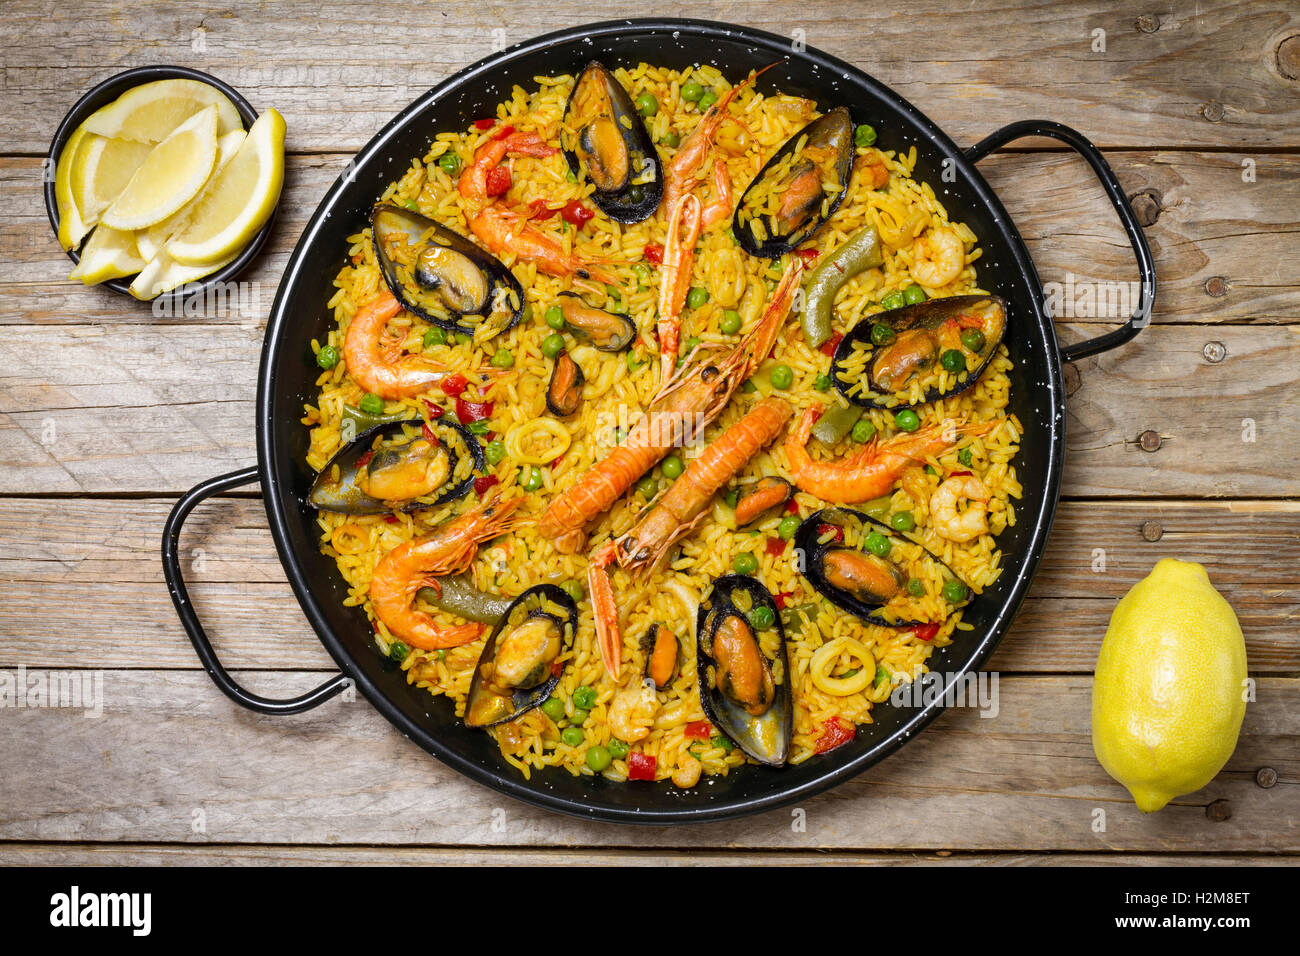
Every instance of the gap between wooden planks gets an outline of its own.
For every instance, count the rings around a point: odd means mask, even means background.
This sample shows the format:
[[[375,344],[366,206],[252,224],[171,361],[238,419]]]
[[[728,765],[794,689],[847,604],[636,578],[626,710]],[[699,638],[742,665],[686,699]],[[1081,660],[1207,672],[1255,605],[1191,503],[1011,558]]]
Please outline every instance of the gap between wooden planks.
[[[364,699],[334,700],[303,716],[272,718],[253,716],[216,692],[203,672],[111,671],[104,674],[102,716],[90,720],[75,709],[15,709],[0,720],[0,752],[11,755],[8,774],[0,775],[0,841],[438,844],[760,849],[1041,851],[1300,852],[1295,789],[1300,773],[1300,680],[1262,678],[1234,756],[1210,785],[1155,814],[1143,816],[1095,760],[1090,739],[1090,679],[1085,677],[1006,677],[999,682],[999,715],[986,720],[974,708],[949,711],[898,753],[828,793],[801,803],[803,829],[789,808],[707,827],[641,828],[596,824],[530,808],[458,776],[397,733]],[[250,673],[240,677],[258,691],[285,697],[319,680],[314,673]],[[1230,820],[1211,820],[1204,808],[1217,799],[1230,802]],[[1267,790],[1255,782],[1261,766],[1275,768],[1280,782]],[[1105,832],[1093,830],[1098,809],[1105,812]]]
[[[1148,193],[1159,197],[1159,216],[1145,231],[1156,259],[1159,288],[1154,323],[1283,323],[1300,321],[1300,259],[1279,253],[1300,234],[1300,156],[1123,151],[1106,154],[1128,195]],[[1089,168],[1076,156],[1056,154],[996,154],[980,165],[1024,237],[1043,282],[1137,282],[1134,259],[1116,217]],[[13,199],[0,209],[0,253],[9,265],[0,281],[0,324],[191,323],[192,319],[156,319],[148,306],[112,292],[65,281],[72,265],[54,240],[43,205],[39,159],[0,159],[0,191]],[[265,318],[287,259],[307,220],[352,155],[290,156],[277,224],[266,251],[239,281],[256,282],[260,291],[260,311],[205,318],[201,321],[252,324]],[[1076,315],[1068,321],[1116,325],[1121,317]],[[1252,159],[1255,182],[1243,182],[1243,158]]]

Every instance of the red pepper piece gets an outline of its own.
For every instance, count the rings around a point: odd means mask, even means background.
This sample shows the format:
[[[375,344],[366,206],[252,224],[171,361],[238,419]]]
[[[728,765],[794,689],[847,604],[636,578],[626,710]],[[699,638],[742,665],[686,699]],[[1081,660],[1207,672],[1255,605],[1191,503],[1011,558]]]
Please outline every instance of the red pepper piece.
[[[454,373],[444,378],[441,384],[441,389],[446,395],[454,397],[461,395],[468,385],[467,379],[458,373]]]
[[[789,604],[790,598],[794,597],[794,592],[780,592],[773,597],[778,610],[784,610]]]
[[[954,471],[949,473],[949,477],[959,477],[972,476],[973,472],[966,470],[962,470],[958,471]]]
[[[398,523],[399,520],[397,516],[390,514],[385,517],[385,522],[392,524]]]
[[[496,124],[496,120],[492,118],[484,118],[474,121],[473,125],[476,130],[483,131],[491,128]]]
[[[921,640],[930,641],[936,636],[940,628],[940,622],[933,622],[920,625],[912,629],[912,633]]]
[[[820,754],[828,752],[853,740],[856,734],[856,726],[838,717],[833,717],[822,725],[822,733],[817,742],[816,752]]]
[[[797,501],[792,497],[786,504],[785,509],[786,513],[797,515],[799,512],[799,506]]]
[[[499,483],[499,479],[494,475],[489,475],[476,478],[473,486],[475,491],[480,497],[487,491]]]
[[[511,171],[505,167],[494,167],[486,174],[486,192],[488,196],[498,196],[508,191],[512,184]]]
[[[552,209],[548,207],[545,200],[539,199],[530,202],[530,220],[546,221],[553,217],[558,210]]]
[[[370,462],[374,454],[373,450],[367,450],[357,461],[356,467],[357,469],[364,468]]]
[[[844,532],[842,527],[826,523],[822,523],[818,525],[818,536],[834,532],[834,539],[836,543],[843,543],[844,539]]]
[[[628,780],[635,780],[654,781],[657,767],[657,757],[637,752],[628,755]]]
[[[490,418],[495,402],[472,402],[458,396],[456,403],[456,415],[462,425]]]
[[[494,140],[502,139],[510,135],[515,131],[515,127],[511,125],[505,125],[493,133],[492,138]]]
[[[643,255],[646,260],[656,265],[662,265],[663,260],[664,248],[662,245],[652,244],[644,247]]]
[[[688,723],[684,729],[684,734],[688,739],[703,740],[709,739],[712,735],[712,724],[706,720]]]
[[[836,349],[844,337],[844,334],[837,332],[820,347],[820,351],[827,356],[833,356]]]
[[[440,442],[428,423],[422,423],[422,434],[423,438],[435,447],[439,446]]]
[[[439,420],[445,413],[446,410],[430,401],[425,400],[426,407],[431,420]]]
[[[797,256],[806,264],[813,262],[819,257],[820,253],[818,250],[809,248],[800,249],[794,250],[794,254]]]
[[[779,537],[768,537],[766,544],[766,553],[771,556],[778,556],[784,552],[787,542]]]
[[[561,210],[561,214],[565,221],[580,229],[596,215],[579,200],[575,199],[569,201]]]

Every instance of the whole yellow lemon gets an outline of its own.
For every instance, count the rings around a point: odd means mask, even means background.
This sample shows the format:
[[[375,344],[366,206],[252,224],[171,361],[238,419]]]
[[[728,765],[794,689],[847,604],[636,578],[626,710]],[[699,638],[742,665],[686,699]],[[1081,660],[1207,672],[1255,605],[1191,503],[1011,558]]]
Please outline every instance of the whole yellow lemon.
[[[1129,790],[1142,812],[1160,810],[1171,798],[1201,789],[1221,770],[1235,749],[1245,710],[1247,665],[1243,634],[1231,606],[1214,588],[1201,564],[1164,558],[1117,603],[1101,648],[1093,680],[1092,733],[1095,754],[1106,771]]]

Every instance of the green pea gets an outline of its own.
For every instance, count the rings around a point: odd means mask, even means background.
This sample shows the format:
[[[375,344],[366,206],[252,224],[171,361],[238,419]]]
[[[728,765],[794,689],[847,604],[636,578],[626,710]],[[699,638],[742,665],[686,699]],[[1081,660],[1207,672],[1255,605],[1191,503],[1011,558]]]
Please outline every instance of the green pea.
[[[582,601],[586,595],[586,589],[582,582],[574,579],[570,579],[561,583],[560,588],[571,598],[576,602]]]
[[[971,352],[978,353],[984,349],[986,343],[986,339],[984,334],[981,330],[973,328],[963,329],[960,335],[960,339],[963,346]]]
[[[339,358],[339,350],[335,347],[331,345],[327,345],[320,348],[316,356],[316,361],[319,367],[325,370],[331,370],[338,364]]]
[[[769,380],[772,386],[777,389],[782,390],[788,389],[793,383],[793,373],[789,366],[783,364],[779,364],[771,369],[769,376]]]
[[[710,744],[715,749],[719,748],[723,749],[726,753],[730,753],[735,748],[730,739],[721,734],[715,733],[710,738]]]
[[[567,727],[561,733],[561,741],[566,745],[570,747],[576,747],[581,745],[585,738],[585,734],[580,727]]]
[[[669,131],[660,141],[661,144],[669,148],[677,148],[680,143],[680,137],[677,133]]]
[[[611,764],[613,759],[609,750],[605,747],[597,745],[588,749],[585,756],[585,761],[587,765],[593,772],[600,773],[607,769]]]
[[[506,455],[506,449],[503,441],[499,440],[494,440],[486,444],[484,451],[486,460],[489,465],[494,466],[504,459]]]
[[[542,488],[543,484],[543,479],[540,469],[536,466],[530,465],[525,473],[527,477],[522,485],[525,492],[534,492]]]
[[[714,91],[710,90],[704,93],[700,98],[698,102],[699,108],[703,110],[707,109],[717,102],[718,96]]]
[[[685,342],[685,354],[688,356],[702,344],[702,340],[696,336],[689,336]]]
[[[502,348],[496,351],[490,359],[490,363],[493,367],[505,369],[511,368],[516,363],[513,355],[508,349]]]
[[[879,557],[888,557],[892,548],[890,540],[887,536],[876,530],[872,530],[867,536],[865,543],[865,547],[871,553]]]
[[[548,358],[554,358],[565,349],[565,339],[559,333],[552,333],[544,338],[541,344],[541,352]]]
[[[634,102],[635,109],[643,116],[648,117],[653,117],[658,112],[658,100],[654,95],[648,92],[644,92],[638,96]]]
[[[920,426],[920,419],[916,412],[910,409],[905,409],[898,412],[895,416],[895,424],[900,430],[908,432],[915,432]]]
[[[366,393],[361,399],[359,403],[359,408],[364,412],[370,415],[379,415],[383,413],[384,409],[384,401],[377,395],[370,393]]]
[[[412,199],[405,199],[400,202],[406,209],[413,211],[418,211],[419,209],[418,203]]]
[[[700,287],[694,287],[689,291],[687,299],[687,305],[692,309],[699,309],[709,301],[710,295],[707,289]]]
[[[928,297],[924,290],[919,285],[913,284],[903,290],[903,295],[905,303],[909,305],[919,304],[926,301]]]
[[[726,310],[719,324],[721,332],[725,334],[735,334],[740,330],[742,322],[741,318],[738,312],[734,310]]]
[[[942,592],[944,598],[948,603],[956,605],[961,603],[967,598],[968,592],[967,586],[959,580],[955,579],[946,581],[943,587]]]
[[[926,593],[925,585],[923,581],[917,578],[910,578],[907,585],[907,590],[910,596],[918,598],[924,597]]]
[[[796,532],[801,522],[798,517],[791,515],[782,519],[779,524],[777,530],[780,537],[785,540],[791,540]]]
[[[705,93],[703,86],[697,82],[693,81],[689,81],[681,87],[681,98],[688,102],[698,102]]]
[[[741,391],[744,393],[754,393],[757,389],[757,387],[751,380],[747,379],[741,383]]]
[[[892,680],[892,675],[882,664],[877,664],[876,672],[873,682],[873,686],[878,688],[883,684]]]
[[[576,689],[573,696],[573,700],[576,707],[589,711],[595,704],[597,700],[598,694],[595,688],[588,685],[583,685]]]
[[[562,331],[565,327],[565,323],[562,310],[559,306],[553,305],[548,308],[544,314],[544,320],[549,327],[557,331]]]
[[[861,124],[856,128],[854,136],[855,146],[859,148],[866,148],[871,146],[876,142],[877,134],[873,126],[866,124]]]
[[[571,723],[574,727],[580,727],[589,716],[589,711],[584,708],[576,707],[576,696],[575,698],[575,708],[569,719]]]
[[[738,574],[753,575],[758,569],[759,564],[756,557],[750,552],[740,552],[733,559],[733,570]]]
[[[610,754],[613,759],[620,760],[625,759],[631,750],[628,744],[617,738],[611,738],[607,746]]]
[[[445,329],[436,326],[432,326],[424,331],[422,343],[425,349],[429,349],[435,346],[445,344],[447,340],[447,334]]]
[[[453,177],[457,175],[461,168],[461,162],[457,153],[448,151],[441,156],[437,161],[438,165],[448,176]]]
[[[389,648],[389,658],[400,663],[405,660],[410,651],[409,647],[404,643],[400,641],[394,641]]]
[[[963,465],[969,467],[972,465],[972,452],[970,447],[960,449],[957,456],[959,462]]]
[[[881,301],[881,306],[886,310],[892,310],[900,308],[905,305],[904,294],[898,291],[894,291],[885,296]]]
[[[661,467],[661,471],[664,477],[674,480],[679,477],[684,471],[684,463],[677,455],[670,455],[663,460]]]
[[[629,374],[634,373],[643,363],[638,359],[635,350],[629,350],[625,355],[625,361],[627,370]]]
[[[946,370],[953,373],[959,373],[967,370],[967,363],[965,355],[959,349],[950,349],[943,352],[940,358],[941,365]]]
[[[647,475],[638,482],[636,486],[636,491],[644,498],[648,501],[652,499],[657,492],[658,488],[658,483],[653,475]]]
[[[565,717],[565,705],[563,700],[554,696],[550,696],[544,701],[540,708],[548,718],[557,723]]]
[[[639,288],[643,289],[647,288],[651,270],[647,264],[641,262],[634,264],[633,269],[634,274],[637,278]]]
[[[874,424],[870,418],[864,416],[857,421],[852,428],[851,432],[851,436],[854,441],[860,443],[865,443],[871,440],[876,433],[876,429]]]
[[[906,511],[899,511],[890,516],[890,526],[895,530],[902,532],[907,532],[913,530],[915,526],[915,520],[912,512]]]
[[[814,383],[814,389],[821,392],[829,391],[833,383],[829,375],[823,373],[818,375]]]
[[[765,605],[759,605],[751,610],[748,615],[748,620],[753,627],[759,630],[763,630],[771,627],[775,621],[775,614],[771,609]]]
[[[895,332],[889,326],[879,323],[874,323],[871,329],[871,341],[874,346],[880,347],[889,344],[895,337]]]

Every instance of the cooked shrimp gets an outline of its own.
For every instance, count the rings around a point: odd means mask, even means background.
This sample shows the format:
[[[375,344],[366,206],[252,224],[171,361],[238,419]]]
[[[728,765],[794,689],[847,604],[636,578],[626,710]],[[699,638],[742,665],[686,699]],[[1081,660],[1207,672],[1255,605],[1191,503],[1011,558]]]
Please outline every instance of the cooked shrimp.
[[[930,500],[932,523],[937,533],[948,540],[959,543],[969,541],[988,531],[987,516],[987,503],[992,495],[979,478],[970,475],[946,479],[933,493]],[[958,510],[964,501],[966,506],[964,510]]]
[[[700,199],[687,193],[672,209],[663,252],[661,285],[658,301],[658,313],[657,332],[660,344],[661,364],[660,382],[667,382],[671,376],[677,359],[681,325],[681,311],[685,303],[690,286],[695,246],[699,238],[702,220]],[[681,236],[683,225],[686,230],[686,237]]]
[[[554,147],[548,146],[537,132],[512,131],[503,136],[498,133],[497,137],[481,145],[475,152],[473,161],[462,173],[458,181],[458,190],[463,198],[475,202],[487,202],[506,190],[493,188],[493,174],[507,155],[525,155],[537,158],[545,158],[560,152]],[[502,178],[508,189],[509,179],[507,175]]]
[[[379,295],[356,312],[347,330],[343,350],[347,371],[362,389],[387,400],[413,397],[421,394],[440,382],[449,373],[445,367],[421,355],[403,354],[395,345],[385,346],[382,342],[387,323],[402,311],[401,303],[385,288]]]
[[[910,271],[913,278],[920,285],[931,288],[937,288],[948,284],[957,278],[965,264],[965,250],[964,243],[954,230],[942,228],[933,228],[916,239],[913,248],[914,261]]]
[[[511,530],[510,516],[524,499],[518,497],[505,501],[489,498],[461,516],[427,534],[398,546],[383,557],[376,566],[369,589],[370,608],[394,637],[420,649],[435,650],[456,646],[476,640],[484,626],[476,623],[448,626],[438,625],[430,615],[413,607],[416,592],[437,577],[465,572],[474,559],[479,543]]]
[[[885,441],[873,441],[859,451],[839,460],[813,461],[806,448],[812,426],[821,415],[822,406],[815,404],[808,408],[787,436],[784,446],[793,480],[800,489],[832,503],[859,503],[886,495],[908,466],[954,446],[961,435],[982,434],[993,428],[993,423],[952,425],[947,423],[933,425],[913,433],[902,433]]]
[[[616,693],[610,705],[607,719],[612,735],[629,744],[637,742],[647,737],[653,725],[658,708],[658,699],[653,685],[638,681],[633,685],[623,688]]]
[[[589,278],[608,285],[617,284],[618,278],[608,271],[567,252],[559,239],[528,224],[526,218],[498,204],[488,206],[469,219],[469,225],[475,236],[497,256],[511,255],[533,262],[541,272],[560,278],[575,276],[585,279]]]
[[[695,786],[698,782],[702,773],[702,762],[692,756],[684,754],[679,759],[678,765],[671,777],[673,784],[680,788],[685,789]]]

